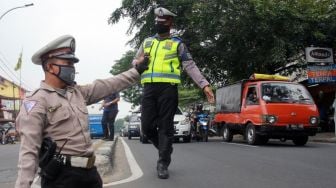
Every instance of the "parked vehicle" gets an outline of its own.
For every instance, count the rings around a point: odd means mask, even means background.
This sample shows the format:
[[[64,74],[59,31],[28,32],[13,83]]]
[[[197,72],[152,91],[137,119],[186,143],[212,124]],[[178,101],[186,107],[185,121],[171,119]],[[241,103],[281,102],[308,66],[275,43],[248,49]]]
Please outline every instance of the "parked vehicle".
[[[126,127],[122,127],[120,130],[119,135],[122,137],[127,137],[128,135],[128,131]]]
[[[182,111],[180,108],[178,108],[174,116],[174,131],[175,129],[174,138],[177,142],[181,137],[183,140],[183,142],[190,142],[191,140],[191,128],[189,120],[184,112],[183,114]]]
[[[0,143],[4,145],[9,143],[11,144],[15,144],[15,141],[17,141],[17,138],[18,134],[13,125],[13,123],[9,122],[0,125]]]
[[[140,115],[141,114],[136,113],[132,114],[129,118],[128,127],[128,139],[132,139],[132,137],[139,137],[140,135],[140,128],[141,124]]]
[[[89,122],[90,132],[91,138],[100,138],[104,136],[103,133],[101,121],[102,119],[102,114],[90,114],[89,117]]]
[[[253,78],[247,80],[243,80],[233,84],[217,89],[216,94],[216,112],[214,120],[217,128],[221,130],[224,141],[231,142],[234,134],[243,134],[248,144],[254,145],[267,143],[270,138],[276,139],[280,139],[281,141],[292,140],[295,145],[301,146],[306,144],[308,140],[308,136],[314,136],[318,129],[319,115],[318,110],[309,92],[300,84],[291,82],[285,77],[268,75],[254,74]]]

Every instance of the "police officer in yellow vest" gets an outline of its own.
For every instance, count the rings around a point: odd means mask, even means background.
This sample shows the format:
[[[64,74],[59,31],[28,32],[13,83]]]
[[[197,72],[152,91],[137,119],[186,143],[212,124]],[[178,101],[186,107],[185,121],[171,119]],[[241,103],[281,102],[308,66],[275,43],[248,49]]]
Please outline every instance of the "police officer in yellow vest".
[[[160,7],[155,9],[157,34],[144,40],[137,53],[135,60],[144,55],[149,56],[149,68],[141,74],[141,82],[144,86],[144,90],[141,109],[142,131],[159,151],[159,158],[157,162],[157,169],[158,177],[162,179],[169,179],[168,167],[171,161],[171,155],[173,150],[172,145],[174,133],[173,119],[178,105],[178,91],[177,86],[181,81],[180,79],[182,67],[194,81],[205,93],[210,103],[214,103],[214,96],[208,81],[204,78],[195,64],[190,53],[180,38],[171,36],[170,32],[175,14],[163,7]]]

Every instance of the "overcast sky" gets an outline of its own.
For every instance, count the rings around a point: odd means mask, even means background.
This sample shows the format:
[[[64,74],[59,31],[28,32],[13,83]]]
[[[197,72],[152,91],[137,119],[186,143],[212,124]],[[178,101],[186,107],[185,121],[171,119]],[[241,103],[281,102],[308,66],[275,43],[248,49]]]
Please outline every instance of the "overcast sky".
[[[100,0],[96,1],[90,0],[0,0],[0,16],[4,14],[9,9],[27,4],[34,3],[34,6],[14,10],[5,15],[0,21],[0,75],[12,81],[19,82],[19,74],[13,70],[17,62],[20,53],[23,48],[23,53],[22,76],[23,86],[29,90],[33,90],[39,87],[40,81],[44,78],[42,68],[36,65],[31,62],[31,56],[38,50],[49,42],[62,35],[69,34],[74,36],[76,40],[76,56],[81,60],[76,66],[77,73],[76,78],[77,83],[82,84],[90,83],[98,78],[106,78],[110,76],[109,72],[116,59],[120,59],[125,52],[131,48],[125,43],[133,37],[125,35],[129,24],[127,20],[123,20],[115,25],[108,25],[107,21],[111,13],[117,8],[121,6],[121,0]],[[121,102],[119,108],[120,112],[118,118],[124,117],[130,109],[131,105],[125,102]],[[88,108],[92,111],[92,107]]]

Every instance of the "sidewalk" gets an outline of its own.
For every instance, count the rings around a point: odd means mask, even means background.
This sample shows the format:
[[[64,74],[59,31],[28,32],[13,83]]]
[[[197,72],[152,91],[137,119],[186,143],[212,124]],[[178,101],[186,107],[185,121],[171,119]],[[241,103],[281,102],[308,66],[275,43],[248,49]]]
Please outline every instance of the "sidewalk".
[[[321,142],[332,143],[336,143],[336,139],[335,134],[334,132],[320,132],[322,133],[318,133],[314,136],[311,136],[309,137],[309,141],[316,142]]]

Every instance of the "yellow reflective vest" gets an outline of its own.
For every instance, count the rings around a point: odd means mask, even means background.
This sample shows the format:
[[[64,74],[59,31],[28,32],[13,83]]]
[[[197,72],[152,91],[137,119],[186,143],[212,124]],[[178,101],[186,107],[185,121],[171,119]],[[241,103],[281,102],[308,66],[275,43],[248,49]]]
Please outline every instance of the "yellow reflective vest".
[[[181,39],[176,37],[168,38],[164,40],[159,40],[154,37],[149,37],[143,42],[143,46],[144,52],[150,54],[150,59],[149,66],[148,70],[144,71],[141,76],[141,84],[148,83],[158,82],[173,83],[180,83],[180,76],[181,72],[180,67],[180,61],[178,57],[178,52],[177,52],[179,44],[181,43]]]

